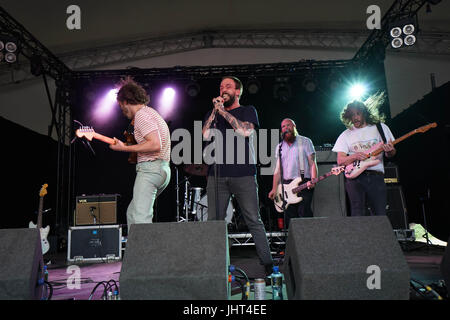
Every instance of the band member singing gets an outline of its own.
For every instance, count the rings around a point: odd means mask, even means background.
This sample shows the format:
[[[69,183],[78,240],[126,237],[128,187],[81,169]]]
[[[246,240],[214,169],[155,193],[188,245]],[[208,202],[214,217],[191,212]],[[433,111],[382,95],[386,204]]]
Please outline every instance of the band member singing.
[[[273,262],[264,225],[261,219],[259,211],[258,186],[256,178],[256,171],[255,158],[255,152],[252,148],[255,131],[259,126],[257,111],[253,106],[241,106],[239,100],[244,90],[241,81],[234,77],[224,77],[220,84],[220,95],[213,99],[214,108],[206,115],[203,130],[203,135],[206,140],[210,138],[212,127],[219,131],[223,138],[223,146],[218,146],[223,152],[223,162],[217,159],[214,164],[209,166],[207,186],[208,210],[208,220],[224,220],[230,197],[233,194],[238,203],[245,222],[253,238],[260,262],[265,268],[265,272],[268,276],[272,271]],[[234,143],[234,138],[227,134],[226,130],[235,132],[240,138],[245,140],[242,151],[239,147],[243,144]],[[227,154],[234,151],[234,158],[226,162]],[[244,163],[238,161],[239,155],[245,155]],[[215,168],[217,168],[217,182],[215,176]],[[217,188],[217,204],[216,201],[216,186]]]
[[[285,228],[288,229],[291,218],[304,217],[313,217],[311,206],[315,184],[311,180],[317,178],[318,172],[315,155],[315,150],[312,142],[309,138],[299,135],[294,121],[290,119],[284,119],[281,123],[281,131],[283,140],[276,148],[275,153],[277,158],[277,162],[273,177],[273,184],[272,189],[269,193],[268,197],[273,200],[277,192],[279,183],[288,184],[300,176],[303,183],[307,182],[308,188],[303,190],[299,195],[304,199],[301,202],[289,205],[285,210]],[[280,148],[281,144],[281,164],[279,154]],[[281,170],[284,174],[281,180]]]
[[[120,87],[117,94],[117,100],[124,116],[131,120],[134,120],[134,136],[137,144],[132,145],[128,145],[114,137],[115,144],[109,146],[114,151],[133,152],[137,152],[136,177],[133,190],[133,197],[127,209],[127,223],[129,229],[131,224],[140,223],[152,223],[153,217],[153,206],[157,197],[167,186],[169,182],[171,173],[169,163],[170,159],[171,145],[169,128],[166,123],[156,110],[148,106],[149,98],[145,90],[130,78],[127,78],[120,83]]]
[[[379,163],[370,167],[354,179],[345,179],[345,188],[350,201],[351,211],[351,216],[360,216],[365,215],[365,199],[367,198],[372,209],[371,214],[376,215],[386,215],[387,192],[384,180],[384,175],[383,152],[386,157],[392,157],[397,153],[392,143],[394,138],[388,126],[380,122],[384,119],[379,113],[378,109],[382,104],[385,98],[384,92],[370,96],[365,102],[357,101],[356,100],[348,104],[343,110],[341,114],[341,120],[347,128],[338,138],[332,150],[337,153],[337,159],[338,165],[349,165],[356,161],[366,160],[367,156],[366,151],[378,143],[383,141],[381,134],[383,132],[387,142],[382,145],[384,151],[377,156]]]

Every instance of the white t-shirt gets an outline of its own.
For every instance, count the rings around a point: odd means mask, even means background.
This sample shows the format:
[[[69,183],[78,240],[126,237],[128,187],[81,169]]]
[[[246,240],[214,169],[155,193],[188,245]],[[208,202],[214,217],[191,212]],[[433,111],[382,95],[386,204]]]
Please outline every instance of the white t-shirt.
[[[376,125],[368,125],[362,128],[356,128],[352,126],[351,128],[344,131],[338,138],[332,150],[335,152],[343,152],[349,155],[359,152],[365,152],[378,143],[383,141],[383,140],[378,130]],[[383,152],[376,157],[382,162],[369,168],[369,170],[376,170],[384,173]],[[384,132],[387,142],[395,140],[388,126],[381,122],[381,126]]]

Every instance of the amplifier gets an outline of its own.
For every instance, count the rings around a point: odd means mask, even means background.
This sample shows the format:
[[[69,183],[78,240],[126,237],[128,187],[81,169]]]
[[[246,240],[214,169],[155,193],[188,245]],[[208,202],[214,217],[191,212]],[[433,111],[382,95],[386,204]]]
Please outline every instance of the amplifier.
[[[117,194],[102,194],[100,195],[91,195],[85,196],[85,195],[76,197],[76,207],[74,221],[75,226],[105,224],[117,224]]]
[[[391,184],[395,183],[396,184],[400,182],[399,177],[398,170],[398,166],[392,163],[386,163],[384,167],[385,172],[384,179],[385,183],[387,184]]]
[[[118,225],[98,225],[94,226],[70,227],[68,233],[68,244],[67,261],[72,262],[80,263],[87,262],[109,262],[119,260],[122,258],[122,228]]]
[[[332,147],[328,146],[315,146],[316,155],[316,159],[317,163],[334,163],[334,165],[337,161],[337,153],[332,151]]]

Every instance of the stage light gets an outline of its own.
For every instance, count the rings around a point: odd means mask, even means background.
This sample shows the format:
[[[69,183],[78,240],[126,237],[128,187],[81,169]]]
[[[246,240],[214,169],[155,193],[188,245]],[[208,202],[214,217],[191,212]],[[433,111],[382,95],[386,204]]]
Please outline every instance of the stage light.
[[[199,94],[200,90],[200,87],[198,83],[194,81],[190,81],[185,87],[185,91],[187,95],[191,97],[195,97]]]
[[[19,48],[17,43],[12,37],[6,36],[1,36],[0,43],[0,62],[4,61],[8,63],[13,63],[17,61]]]
[[[363,97],[366,92],[366,88],[364,85],[360,84],[354,84],[356,85],[352,85],[349,90],[349,94],[350,98],[357,100],[358,100]]]
[[[102,97],[102,98],[98,100],[95,106],[94,113],[94,118],[99,122],[104,122],[109,119],[109,117],[114,109],[116,105],[117,101],[117,95],[118,89],[109,89]]]
[[[403,44],[403,40],[400,38],[394,38],[391,42],[391,46],[396,49],[402,46]]]
[[[405,25],[402,30],[405,35],[411,35],[415,30],[415,29],[414,25],[410,24],[406,25]]]
[[[304,87],[306,91],[310,92],[314,92],[316,90],[317,86],[317,84],[315,80],[313,79],[305,79],[303,82],[303,87]]]
[[[159,101],[159,112],[163,118],[167,117],[172,111],[174,106],[176,93],[175,89],[171,87],[166,87],[163,91],[161,97]]]
[[[400,36],[402,32],[402,29],[398,27],[394,27],[396,28],[392,28],[390,32],[391,37],[396,38]]]
[[[291,97],[291,87],[288,82],[288,78],[283,77],[281,78],[276,78],[276,82],[274,85],[273,90],[273,94],[274,98],[284,103],[288,102]]]
[[[397,49],[404,45],[409,46],[413,45],[416,41],[415,33],[417,32],[417,17],[410,17],[398,20],[390,24],[390,28],[391,46],[392,48]]]
[[[5,45],[5,47],[6,51],[11,52],[11,53],[16,51],[17,49],[17,45],[13,42],[7,42]]]
[[[16,55],[13,53],[8,52],[8,53],[5,54],[5,61],[9,63],[13,63],[18,60],[17,59]]]
[[[406,36],[404,40],[404,44],[409,46],[413,45],[416,41],[416,37],[413,35],[409,35],[407,36]]]
[[[250,94],[257,94],[259,91],[261,87],[261,85],[259,81],[255,78],[253,77],[249,78],[249,79],[246,84],[246,89],[249,93]]]

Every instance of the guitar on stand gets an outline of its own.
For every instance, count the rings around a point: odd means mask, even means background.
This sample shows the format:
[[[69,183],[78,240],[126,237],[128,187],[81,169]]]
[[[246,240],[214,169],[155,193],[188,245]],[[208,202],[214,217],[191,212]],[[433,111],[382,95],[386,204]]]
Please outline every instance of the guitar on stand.
[[[345,177],[349,179],[353,179],[357,177],[368,168],[378,164],[381,160],[374,158],[382,152],[383,152],[383,147],[382,149],[383,141],[371,147],[367,152],[366,150],[367,159],[363,160],[357,160],[350,164],[345,167]],[[416,129],[408,133],[391,142],[394,145],[417,133],[423,133],[427,131],[431,128],[435,128],[437,125],[436,123],[432,123]]]
[[[303,199],[299,194],[300,192],[308,187],[308,183],[300,184],[303,178],[299,177],[292,181],[288,184],[278,185],[277,191],[274,197],[274,204],[277,211],[281,213],[291,204],[300,203]],[[315,179],[310,180],[312,183],[316,183],[325,179],[332,175],[338,175],[344,171],[345,166],[341,166],[330,169],[331,171]],[[284,198],[282,191],[284,188]]]
[[[39,193],[40,198],[39,202],[39,206],[37,224],[35,224],[31,221],[30,220],[29,227],[30,228],[38,228],[40,232],[42,249],[42,254],[43,254],[47,253],[50,247],[47,237],[49,233],[50,229],[50,226],[45,226],[47,227],[43,228],[42,227],[43,201],[44,197],[47,193],[47,190],[48,184],[44,184],[41,189]]]

